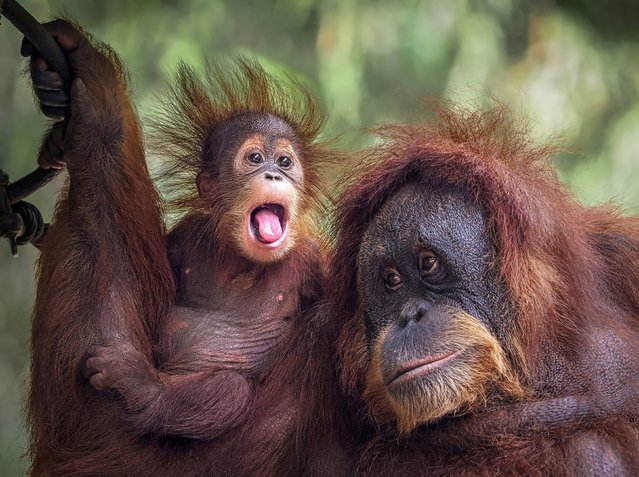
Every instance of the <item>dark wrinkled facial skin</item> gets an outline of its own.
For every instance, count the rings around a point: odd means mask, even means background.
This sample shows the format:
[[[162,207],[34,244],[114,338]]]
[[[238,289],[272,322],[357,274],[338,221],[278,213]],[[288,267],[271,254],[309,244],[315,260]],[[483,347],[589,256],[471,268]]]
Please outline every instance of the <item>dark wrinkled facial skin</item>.
[[[387,200],[363,237],[358,258],[358,287],[365,313],[365,322],[370,354],[381,339],[379,354],[382,377],[391,394],[405,392],[406,382],[419,381],[423,373],[429,379],[459,359],[468,359],[469,355],[453,334],[460,334],[452,325],[454,313],[462,312],[474,317],[492,334],[498,338],[507,330],[506,295],[499,283],[492,265],[494,254],[483,212],[479,207],[458,191],[442,188],[431,188],[415,183],[409,183]],[[432,370],[409,370],[433,361]]]

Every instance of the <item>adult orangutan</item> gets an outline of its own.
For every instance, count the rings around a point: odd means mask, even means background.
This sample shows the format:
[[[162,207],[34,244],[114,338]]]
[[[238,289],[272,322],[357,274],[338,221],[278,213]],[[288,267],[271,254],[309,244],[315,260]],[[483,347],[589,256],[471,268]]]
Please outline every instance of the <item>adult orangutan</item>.
[[[481,113],[443,107],[437,120],[414,126],[394,125],[381,128],[382,145],[373,150],[365,163],[365,173],[354,177],[339,207],[340,234],[333,263],[332,318],[346,322],[340,338],[342,386],[367,411],[371,422],[360,431],[359,454],[355,464],[358,476],[454,475],[638,475],[639,466],[639,219],[623,216],[610,206],[590,207],[578,204],[557,178],[548,161],[551,148],[532,146],[526,135],[501,108]]]
[[[182,66],[157,129],[162,148],[177,159],[171,169],[176,202],[188,213],[166,239],[157,193],[148,175],[138,121],[128,95],[123,69],[109,48],[94,45],[79,30],[62,20],[46,25],[65,52],[75,77],[68,96],[60,79],[25,42],[23,53],[31,56],[31,75],[43,112],[52,117],[64,116],[67,102],[71,103],[71,117],[63,146],[58,128],[49,135],[39,161],[45,167],[66,162],[70,178],[42,252],[33,325],[30,406],[32,475],[163,475],[296,475],[305,470],[307,451],[321,445],[324,435],[307,432],[308,423],[331,428],[331,414],[319,407],[329,405],[332,338],[322,327],[322,316],[309,310],[321,293],[322,258],[321,236],[312,216],[324,203],[318,187],[318,162],[335,154],[316,140],[324,120],[311,96],[298,84],[271,77],[255,64],[241,63],[234,69],[213,69],[206,83]]]

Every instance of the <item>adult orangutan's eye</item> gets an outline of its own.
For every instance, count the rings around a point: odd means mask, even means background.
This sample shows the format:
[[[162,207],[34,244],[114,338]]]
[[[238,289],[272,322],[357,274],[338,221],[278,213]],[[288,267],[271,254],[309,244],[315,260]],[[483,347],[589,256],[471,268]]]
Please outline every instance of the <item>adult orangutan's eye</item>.
[[[384,281],[386,288],[393,291],[398,289],[402,284],[402,279],[398,271],[392,268],[385,269],[384,277]]]
[[[422,279],[428,282],[434,282],[443,278],[445,274],[445,269],[439,257],[433,251],[425,250],[420,253],[418,266],[420,275]]]

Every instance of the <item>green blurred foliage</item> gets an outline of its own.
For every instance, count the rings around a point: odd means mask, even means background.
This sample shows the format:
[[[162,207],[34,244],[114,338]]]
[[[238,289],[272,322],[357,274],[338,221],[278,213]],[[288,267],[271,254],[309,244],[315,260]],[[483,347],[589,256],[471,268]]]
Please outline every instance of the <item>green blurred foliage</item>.
[[[207,58],[245,54],[257,56],[270,70],[295,74],[318,94],[330,115],[328,133],[344,133],[346,147],[357,148],[370,140],[361,128],[389,121],[414,121],[421,117],[421,96],[445,97],[479,105],[490,95],[529,115],[536,138],[561,137],[570,153],[556,158],[559,171],[580,199],[592,204],[614,199],[633,211],[639,204],[639,94],[638,5],[634,0],[619,0],[603,8],[597,0],[561,0],[534,3],[523,0],[490,0],[482,3],[465,0],[347,1],[325,0],[224,1],[218,0],[94,0],[25,0],[20,3],[41,20],[62,14],[74,17],[98,38],[110,44],[123,58],[130,71],[135,97],[142,116],[148,115],[169,74],[180,59],[201,66]],[[6,245],[0,242],[0,468],[4,475],[24,475],[26,434],[22,414],[27,377],[29,317],[34,298],[35,250],[22,247],[20,259],[12,259]],[[20,35],[5,19],[0,28],[0,167],[17,179],[31,170],[46,123],[34,106],[19,54]],[[59,181],[32,197],[46,217],[50,217]]]

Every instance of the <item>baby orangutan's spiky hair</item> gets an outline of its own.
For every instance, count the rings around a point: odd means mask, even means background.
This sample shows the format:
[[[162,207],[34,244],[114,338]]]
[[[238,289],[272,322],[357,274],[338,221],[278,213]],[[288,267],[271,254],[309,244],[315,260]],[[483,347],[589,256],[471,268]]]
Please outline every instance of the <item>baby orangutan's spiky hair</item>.
[[[161,182],[173,196],[168,198],[172,212],[181,212],[202,209],[204,205],[198,196],[195,184],[197,175],[203,168],[207,138],[216,127],[237,116],[247,113],[268,113],[285,121],[292,127],[299,139],[300,156],[304,170],[304,185],[303,196],[318,203],[323,201],[323,191],[318,188],[320,163],[336,155],[317,139],[326,121],[325,116],[316,99],[299,81],[289,76],[281,78],[265,71],[257,61],[241,58],[233,62],[207,64],[204,75],[200,75],[190,66],[180,63],[168,92],[163,98],[161,110],[152,124],[152,145],[157,154],[168,158],[161,171]]]

